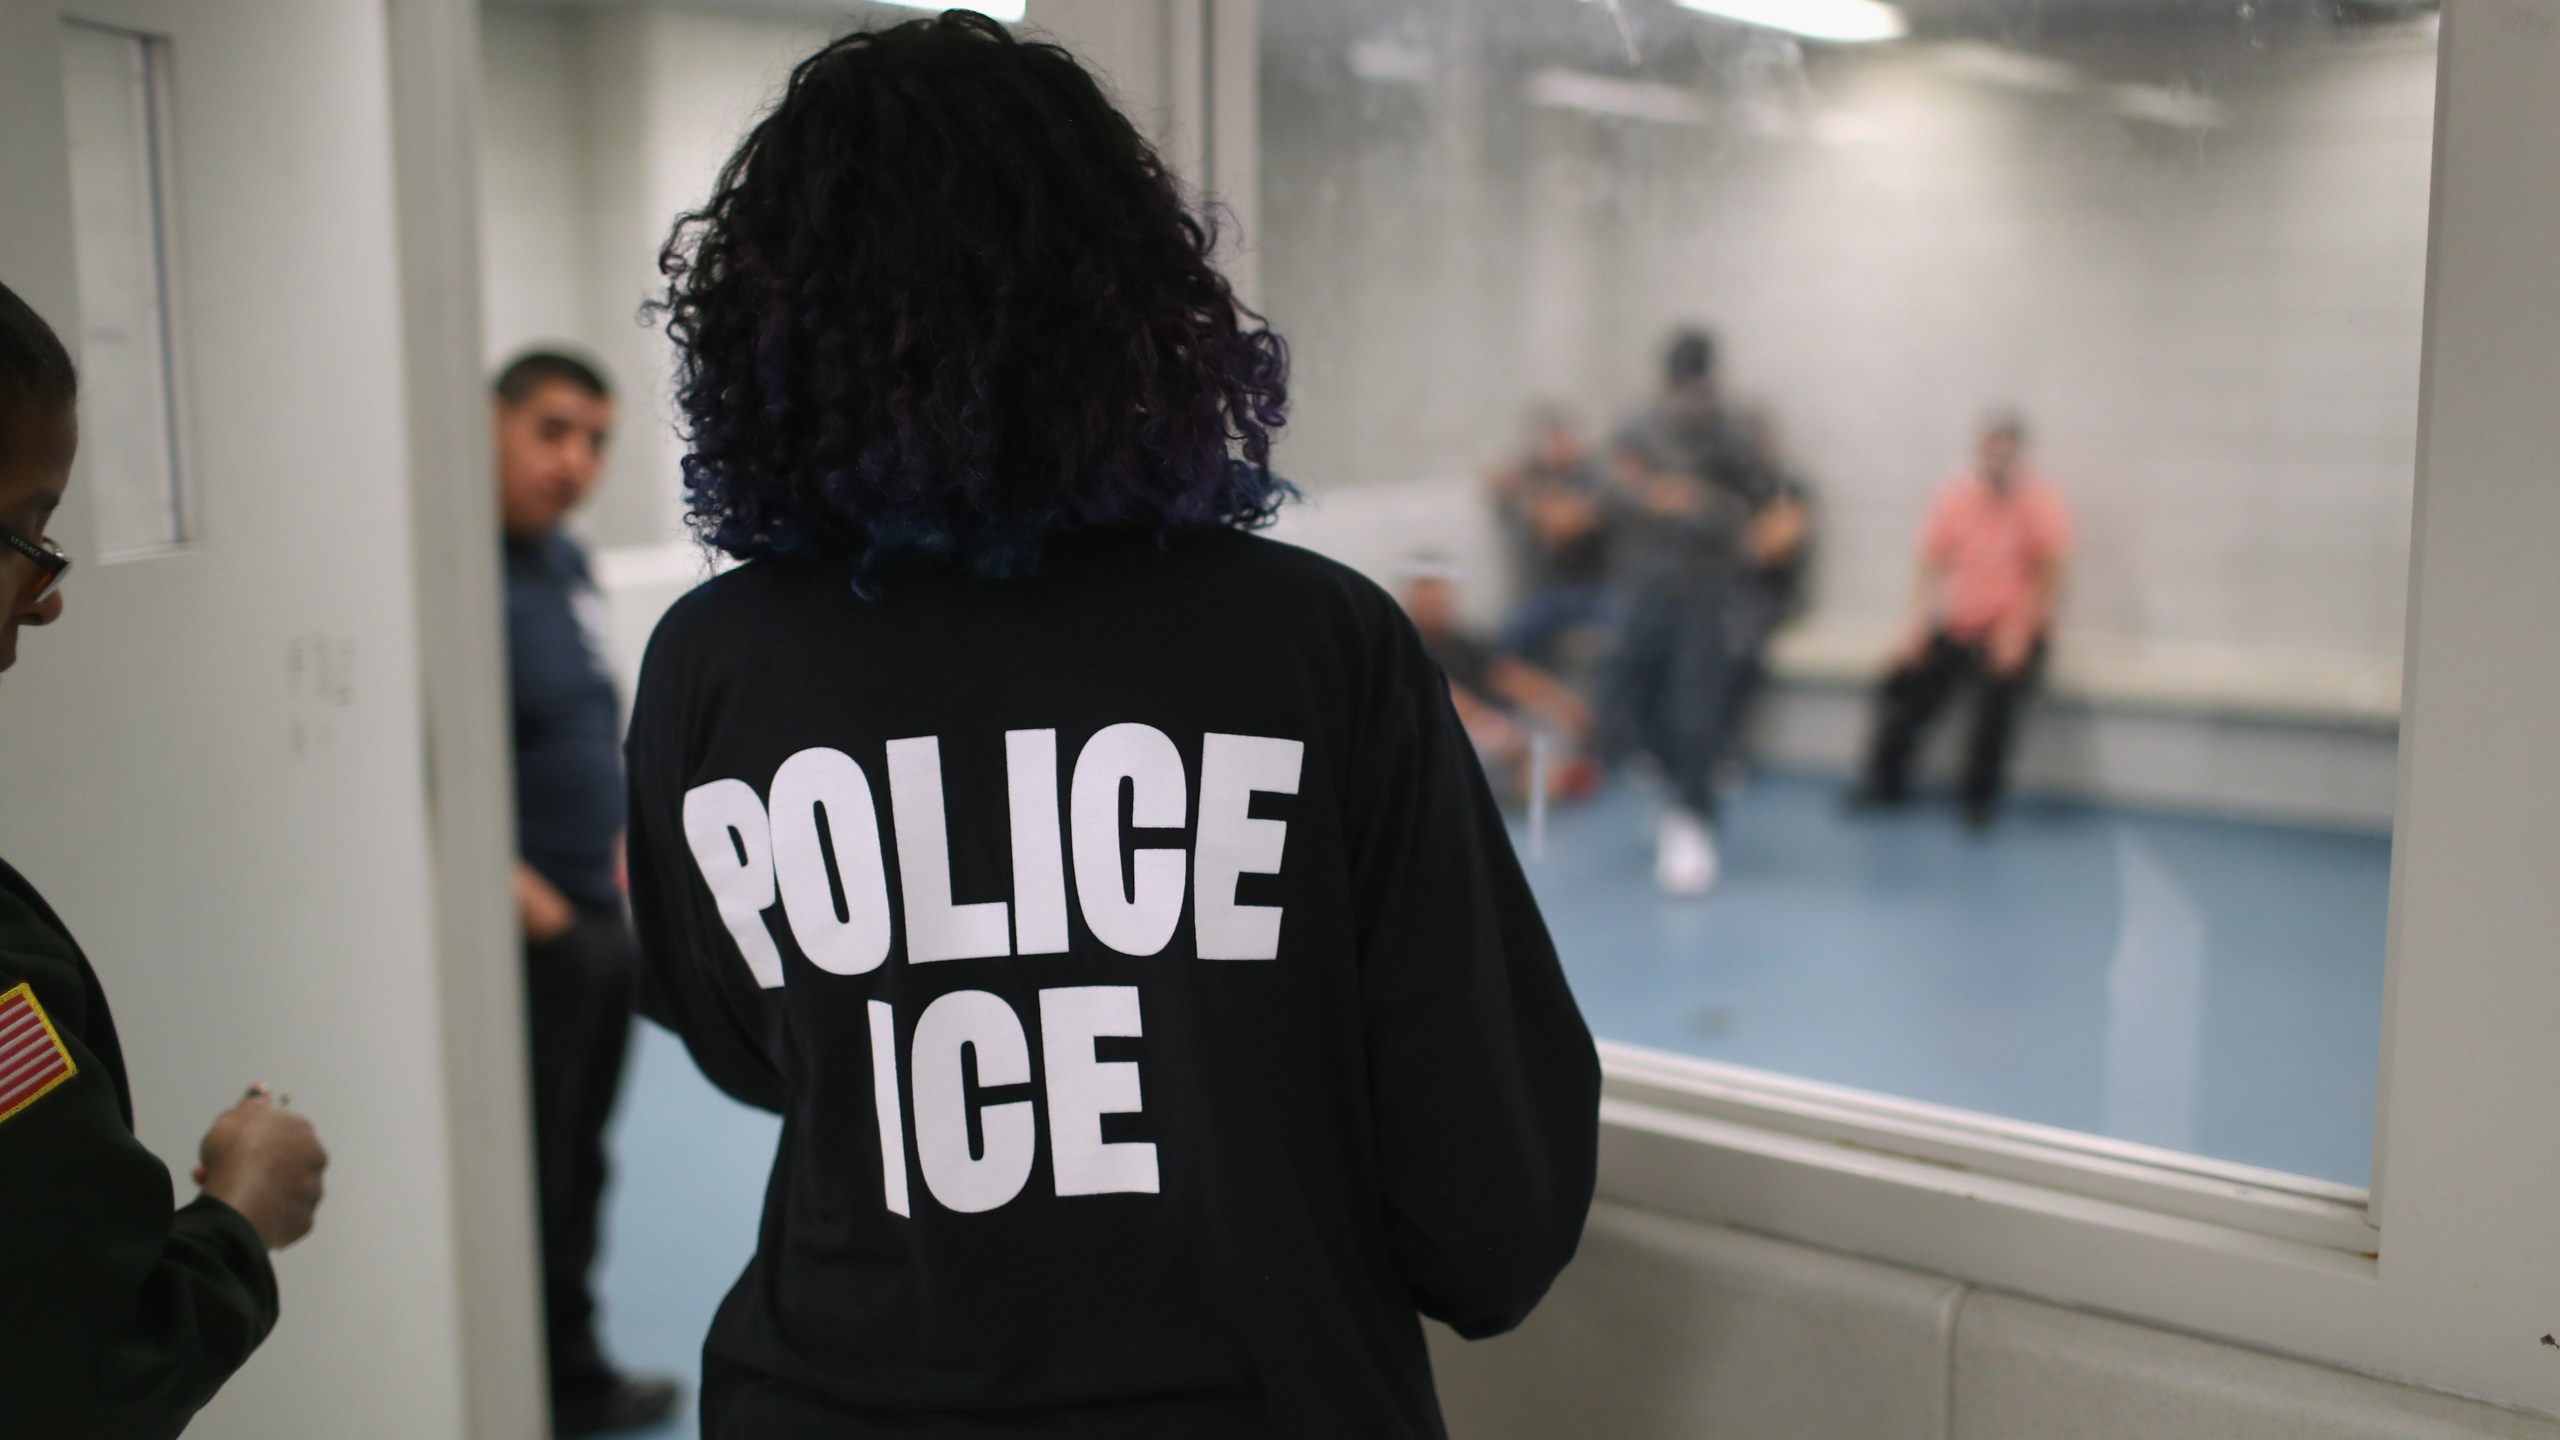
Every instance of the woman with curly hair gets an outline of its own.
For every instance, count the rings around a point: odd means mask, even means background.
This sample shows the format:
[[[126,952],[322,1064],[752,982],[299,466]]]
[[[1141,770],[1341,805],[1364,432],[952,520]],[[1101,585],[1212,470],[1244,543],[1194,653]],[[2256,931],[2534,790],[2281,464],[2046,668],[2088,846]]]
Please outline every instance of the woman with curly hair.
[[[708,1436],[1439,1436],[1418,1313],[1480,1337],[1518,1323],[1573,1252],[1594,1186],[1595,1054],[1441,678],[1390,597],[1342,567],[1253,534],[1292,493],[1269,467],[1285,404],[1285,351],[1210,263],[1215,234],[1138,132],[1067,53],[960,11],[838,41],[808,59],[665,248],[663,316],[678,347],[692,524],[741,564],[673,606],[650,645],[629,740],[632,892],[648,967],[644,1001],[729,1094],[785,1115],[756,1255],[719,1311],[705,1348]]]

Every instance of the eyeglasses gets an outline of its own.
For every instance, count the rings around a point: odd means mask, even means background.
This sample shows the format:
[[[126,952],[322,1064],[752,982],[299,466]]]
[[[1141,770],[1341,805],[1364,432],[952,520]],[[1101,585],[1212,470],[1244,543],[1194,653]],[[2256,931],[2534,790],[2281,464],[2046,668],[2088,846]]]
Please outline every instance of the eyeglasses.
[[[69,557],[49,539],[30,540],[12,531],[0,529],[0,539],[30,561],[38,569],[32,593],[21,591],[20,606],[42,604],[57,592],[72,563]]]

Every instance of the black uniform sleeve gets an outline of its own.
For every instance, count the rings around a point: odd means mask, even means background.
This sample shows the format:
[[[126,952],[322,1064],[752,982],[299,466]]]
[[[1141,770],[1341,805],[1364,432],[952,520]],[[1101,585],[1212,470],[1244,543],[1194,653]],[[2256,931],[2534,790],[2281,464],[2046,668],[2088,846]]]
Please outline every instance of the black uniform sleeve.
[[[1473,1339],[1500,1333],[1525,1317],[1575,1251],[1594,1191],[1600,1078],[1596,1053],[1472,748],[1411,626],[1397,614],[1389,627],[1349,799],[1362,950],[1360,958],[1377,1139],[1394,1257],[1419,1309]]]
[[[682,739],[691,676],[676,624],[662,622],[643,662],[626,749],[628,796],[627,857],[635,928],[643,959],[638,1005],[642,1014],[681,1037],[704,1075],[723,1091],[744,1104],[779,1113],[786,1095],[769,1041],[778,1007],[755,985],[692,862],[681,820],[685,774]]]
[[[101,1440],[160,1440],[177,1435],[274,1327],[278,1312],[276,1285],[265,1248],[245,1218],[209,1197],[175,1210],[167,1168],[136,1139],[122,1114],[110,1066],[87,1047],[65,1016],[56,1019],[78,1074],[0,1124],[0,1317],[0,1408],[8,1433]],[[37,977],[39,999],[66,1000],[65,988]],[[62,968],[56,957],[39,956],[26,969]],[[0,957],[0,970],[16,969],[23,956]],[[0,990],[19,978],[0,973]]]

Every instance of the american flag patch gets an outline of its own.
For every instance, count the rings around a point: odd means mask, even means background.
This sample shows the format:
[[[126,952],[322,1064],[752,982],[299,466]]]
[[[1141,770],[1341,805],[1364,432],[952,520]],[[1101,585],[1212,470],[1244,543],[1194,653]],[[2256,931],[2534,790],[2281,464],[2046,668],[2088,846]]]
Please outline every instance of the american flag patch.
[[[8,1120],[78,1072],[75,1063],[34,996],[31,985],[24,983],[0,995],[0,1123]]]

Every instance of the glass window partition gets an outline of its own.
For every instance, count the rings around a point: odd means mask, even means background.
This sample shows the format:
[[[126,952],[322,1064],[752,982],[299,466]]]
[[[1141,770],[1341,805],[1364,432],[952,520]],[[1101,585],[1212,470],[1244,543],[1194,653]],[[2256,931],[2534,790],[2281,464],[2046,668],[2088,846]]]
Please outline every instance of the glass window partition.
[[[1607,1038],[2358,1185],[2370,1162],[2423,298],[2435,50],[2432,14],[2401,4],[1785,0],[1265,0],[1261,10],[1259,259],[1264,307],[1292,344],[1296,405],[1280,463],[1314,498],[1283,530],[1396,587],[1438,644],[1596,1031]]]

